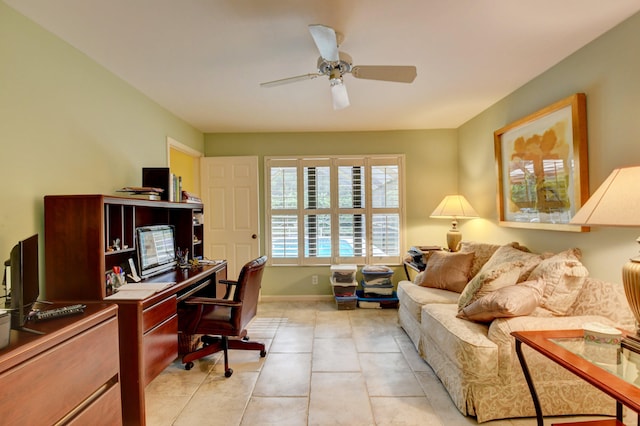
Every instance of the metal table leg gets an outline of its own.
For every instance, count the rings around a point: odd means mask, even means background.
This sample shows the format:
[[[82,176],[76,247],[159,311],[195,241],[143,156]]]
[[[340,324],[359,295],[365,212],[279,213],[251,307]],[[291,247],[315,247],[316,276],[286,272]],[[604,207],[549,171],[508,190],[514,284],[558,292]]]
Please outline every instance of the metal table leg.
[[[522,352],[522,342],[517,339],[515,341],[516,345],[515,347],[517,355],[530,391],[536,412],[537,426],[544,426],[542,411],[538,397],[527,365],[526,361]]]

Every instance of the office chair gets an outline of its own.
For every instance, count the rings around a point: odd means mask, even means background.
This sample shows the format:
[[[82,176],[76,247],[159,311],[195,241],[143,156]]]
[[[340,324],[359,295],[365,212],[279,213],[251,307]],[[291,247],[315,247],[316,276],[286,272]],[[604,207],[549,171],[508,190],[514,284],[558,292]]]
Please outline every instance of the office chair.
[[[183,354],[182,361],[187,371],[193,367],[193,361],[222,350],[224,354],[225,377],[230,377],[233,372],[228,363],[228,349],[259,350],[261,358],[266,356],[265,344],[257,342],[250,341],[245,328],[256,315],[258,299],[263,272],[267,257],[263,256],[244,264],[237,281],[225,280],[220,280],[219,283],[228,285],[223,298],[189,297],[180,303],[178,309],[178,320],[180,349]],[[198,348],[200,341],[203,347]],[[199,340],[196,335],[202,335]]]

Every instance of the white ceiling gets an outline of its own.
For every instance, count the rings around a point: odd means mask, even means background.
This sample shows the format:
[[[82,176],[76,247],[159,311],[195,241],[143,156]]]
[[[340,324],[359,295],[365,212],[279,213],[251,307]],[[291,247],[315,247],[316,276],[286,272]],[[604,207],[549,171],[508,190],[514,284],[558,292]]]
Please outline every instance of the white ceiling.
[[[639,0],[321,0],[4,0],[6,3],[72,45],[176,115],[204,132],[332,131],[455,128],[633,14],[640,10]],[[318,23],[333,27],[344,36],[340,49],[352,56],[354,65],[416,65],[418,76],[412,84],[373,81],[344,76],[352,106],[340,111],[333,111],[328,79],[324,77],[271,88],[260,88],[261,82],[316,72],[318,53],[307,27]]]

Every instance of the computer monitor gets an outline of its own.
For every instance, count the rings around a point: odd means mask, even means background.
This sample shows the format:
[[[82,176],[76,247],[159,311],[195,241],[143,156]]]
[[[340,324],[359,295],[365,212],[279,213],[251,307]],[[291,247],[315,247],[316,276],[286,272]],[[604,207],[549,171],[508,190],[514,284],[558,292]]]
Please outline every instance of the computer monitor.
[[[144,278],[170,270],[176,267],[177,263],[175,240],[175,231],[173,226],[169,225],[157,225],[153,226],[141,227],[136,229],[136,249],[138,261],[138,267],[140,271],[140,277]]]
[[[11,251],[9,260],[11,281],[8,289],[10,292],[7,297],[10,298],[11,317],[11,328],[25,330],[24,326],[33,307],[37,301],[39,296],[39,273],[38,250],[38,236],[37,234],[18,242]]]

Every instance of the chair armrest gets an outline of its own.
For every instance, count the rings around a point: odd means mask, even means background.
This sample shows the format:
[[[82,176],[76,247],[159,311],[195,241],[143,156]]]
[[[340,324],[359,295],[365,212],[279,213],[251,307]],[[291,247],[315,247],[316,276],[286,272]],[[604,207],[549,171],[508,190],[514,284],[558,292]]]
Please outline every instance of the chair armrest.
[[[193,305],[213,305],[233,307],[237,307],[242,306],[242,302],[224,299],[213,298],[201,297],[192,297],[184,300],[182,303]]]
[[[221,279],[217,281],[219,282],[217,283],[228,285],[233,285],[237,284],[237,281],[229,280],[225,279]]]

